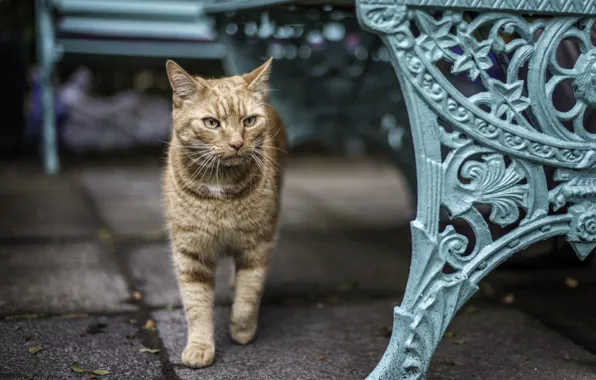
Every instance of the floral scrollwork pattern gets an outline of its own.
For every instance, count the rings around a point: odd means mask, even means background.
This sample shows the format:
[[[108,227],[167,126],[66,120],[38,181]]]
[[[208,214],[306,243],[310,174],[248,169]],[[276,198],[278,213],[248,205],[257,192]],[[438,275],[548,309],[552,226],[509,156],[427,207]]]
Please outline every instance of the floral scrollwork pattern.
[[[469,22],[461,13],[446,11],[437,17],[424,10],[406,6],[404,1],[398,2],[386,0],[362,0],[359,7],[360,17],[366,26],[381,35],[395,53],[399,69],[406,73],[404,77],[437,114],[456,128],[483,144],[501,152],[536,163],[566,168],[580,169],[593,167],[596,162],[596,137],[585,131],[582,125],[585,109],[596,102],[596,91],[592,85],[596,79],[596,53],[590,41],[591,21],[573,16],[547,23],[541,20],[530,22],[519,16],[501,13],[486,13]],[[450,83],[436,65],[439,59],[449,63],[452,74],[466,73],[471,81],[479,80],[485,90],[467,98]],[[581,43],[582,55],[573,69],[562,69],[553,57],[560,41],[567,37],[577,37]],[[565,112],[557,110],[552,103],[552,92],[565,79],[572,80],[578,104],[570,110]],[[505,79],[496,78],[489,71],[494,65],[493,59],[498,53],[512,56]],[[392,9],[392,15],[389,19],[377,16],[381,4]],[[521,76],[521,69],[528,65],[532,66],[526,83]],[[574,124],[574,132],[569,132],[562,123],[569,121]],[[478,35],[488,29],[487,38],[478,39]],[[575,24],[589,25],[581,28]],[[545,53],[549,59],[542,59]]]
[[[569,213],[574,216],[571,223],[570,231],[567,235],[567,239],[574,248],[580,259],[585,259],[593,250],[596,246],[596,204],[591,202],[583,202],[569,208]]]
[[[492,154],[483,157],[483,162],[471,161],[464,163],[460,174],[465,179],[469,179],[470,183],[466,185],[461,185],[462,189],[472,192],[477,202],[491,204],[492,206],[491,221],[502,226],[505,226],[514,222],[519,219],[519,214],[518,207],[525,205],[526,201],[527,185],[518,183],[523,179],[523,175],[517,169],[515,163],[506,168],[504,160],[502,156],[497,154]]]
[[[479,0],[357,0],[358,15],[363,26],[380,35],[388,48],[406,99],[415,147],[418,179],[418,204],[416,220],[412,222],[412,267],[403,303],[395,309],[394,330],[389,348],[369,379],[421,380],[426,378],[429,363],[444,331],[456,312],[478,288],[479,281],[506,259],[535,242],[555,236],[565,236],[582,260],[596,247],[596,135],[584,129],[585,110],[596,105],[596,49],[590,37],[596,21],[596,5],[592,14],[582,18],[573,9],[579,2],[556,2],[536,0],[505,0],[494,4]],[[566,38],[578,41],[579,57],[573,65],[562,67],[556,59],[556,51]],[[569,110],[561,111],[553,103],[554,90],[563,82],[569,84],[575,103]],[[558,14],[549,20],[524,18],[521,14],[497,12],[499,5],[508,10],[551,11]],[[445,75],[446,71],[475,83],[475,91],[464,93]],[[543,166],[554,167],[557,185],[549,190],[548,173]],[[459,11],[475,4],[485,10],[472,16]],[[502,227],[500,237],[494,234],[492,224]]]

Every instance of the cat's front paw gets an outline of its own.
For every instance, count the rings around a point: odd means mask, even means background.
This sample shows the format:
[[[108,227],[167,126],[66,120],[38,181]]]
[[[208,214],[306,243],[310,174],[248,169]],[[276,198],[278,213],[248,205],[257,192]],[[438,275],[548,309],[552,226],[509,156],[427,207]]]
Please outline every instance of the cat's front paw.
[[[251,342],[254,338],[256,334],[257,328],[257,323],[253,323],[245,324],[231,322],[230,327],[230,332],[232,339],[236,342],[240,344],[247,344]]]
[[[196,343],[194,344],[189,344],[185,349],[182,354],[182,362],[187,366],[193,368],[202,368],[210,365],[213,363],[215,355],[215,349],[214,344]]]

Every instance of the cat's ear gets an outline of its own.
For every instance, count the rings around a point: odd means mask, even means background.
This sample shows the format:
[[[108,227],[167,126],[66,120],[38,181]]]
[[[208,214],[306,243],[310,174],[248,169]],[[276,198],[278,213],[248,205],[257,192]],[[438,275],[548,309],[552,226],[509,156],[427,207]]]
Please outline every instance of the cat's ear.
[[[174,99],[187,100],[199,90],[200,83],[175,62],[169,59],[166,63],[166,69],[171,86],[173,91]]]
[[[249,88],[255,91],[265,94],[267,93],[271,69],[272,58],[269,58],[266,62],[251,72],[242,76],[247,83]]]

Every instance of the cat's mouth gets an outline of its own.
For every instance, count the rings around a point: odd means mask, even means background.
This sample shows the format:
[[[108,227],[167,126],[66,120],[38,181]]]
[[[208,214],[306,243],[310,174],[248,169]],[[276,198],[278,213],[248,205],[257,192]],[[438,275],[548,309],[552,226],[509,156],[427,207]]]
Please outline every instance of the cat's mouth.
[[[229,166],[238,165],[242,163],[246,160],[246,156],[242,155],[233,155],[229,156],[225,156],[221,158],[220,159],[221,163],[227,166]]]

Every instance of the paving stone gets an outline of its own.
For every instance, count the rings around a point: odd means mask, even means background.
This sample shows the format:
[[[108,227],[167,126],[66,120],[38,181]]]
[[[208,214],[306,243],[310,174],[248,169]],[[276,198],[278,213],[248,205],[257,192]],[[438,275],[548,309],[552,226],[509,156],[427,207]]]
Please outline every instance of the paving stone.
[[[181,306],[181,300],[177,282],[173,270],[169,245],[163,244],[151,244],[143,245],[133,248],[127,258],[128,264],[138,290],[142,293],[143,299],[145,303],[153,307]],[[216,291],[216,299],[218,303],[230,303],[231,299],[231,290],[228,284],[229,269],[223,262],[218,269],[216,277],[217,288]]]
[[[395,169],[366,160],[356,160],[348,162],[328,159],[315,161],[298,158],[289,162],[282,201],[283,210],[280,219],[281,228],[319,229],[324,230],[334,229],[346,225],[360,225],[377,226],[402,224],[409,219],[412,207],[406,185]],[[115,234],[128,236],[163,230],[164,222],[161,195],[161,167],[156,164],[140,167],[106,167],[84,171],[80,175],[80,181],[95,201],[102,217]]]
[[[566,279],[562,278],[556,283],[542,283],[540,287],[530,287],[510,289],[514,297],[516,307],[538,319],[544,324],[571,339],[577,344],[582,346],[588,350],[596,353],[596,309],[596,305],[592,301],[596,293],[596,284],[580,282],[577,288],[570,288],[564,284]]]
[[[150,165],[141,167],[135,166],[113,166],[94,169],[89,169],[81,172],[80,177],[81,182],[91,194],[95,200],[101,201],[106,200],[159,200],[161,196],[161,172],[159,166]]]
[[[285,230],[329,230],[334,228],[337,224],[338,215],[331,213],[329,209],[322,206],[318,200],[308,193],[292,187],[286,184],[281,199],[281,211],[279,219],[279,228]]]
[[[130,311],[136,309],[125,301],[129,296],[126,283],[111,255],[94,243],[74,243],[70,244],[46,244],[0,245],[0,314],[13,314],[17,312],[52,313],[91,312],[113,312]]]
[[[185,344],[186,322],[182,311],[161,311],[153,313],[159,333],[175,370],[180,379],[225,380],[261,380],[298,379],[303,380],[318,379],[363,379],[373,368],[387,345],[388,339],[382,336],[375,336],[375,332],[390,323],[392,306],[390,302],[380,301],[374,303],[318,307],[314,305],[287,307],[265,306],[261,312],[260,332],[254,342],[246,346],[235,345],[227,333],[229,308],[216,308],[216,360],[213,366],[199,370],[188,369],[181,364],[180,356]]]
[[[164,221],[161,196],[161,172],[158,166],[143,167],[103,168],[81,172],[80,180],[93,199],[103,219],[114,234],[120,236],[140,235],[162,231],[164,227]]]
[[[134,346],[130,343],[138,339],[127,339],[127,336],[137,333],[137,328],[128,322],[129,318],[122,316],[112,317],[32,319],[20,320],[0,320],[0,379],[7,380],[15,379],[62,380],[88,378],[85,374],[74,372],[69,365],[76,361],[86,370],[103,369],[114,372],[105,379],[118,379],[135,380],[166,379],[167,375],[161,366],[159,356],[139,352],[140,346]],[[33,355],[28,352],[28,348],[41,345],[44,349]],[[91,334],[85,331],[90,327],[95,325],[97,333]],[[98,328],[100,324],[104,324],[105,328]]]
[[[155,234],[165,234],[165,221],[161,204],[159,199],[151,201],[106,201],[102,202],[99,212],[107,223],[109,229],[117,237],[126,237],[143,236]]]
[[[399,295],[404,288],[409,268],[409,247],[400,252],[400,234],[390,230],[384,231],[373,231],[338,233],[282,232],[269,272],[264,298],[266,301],[288,297],[370,296],[386,296]],[[128,257],[129,267],[147,303],[153,306],[181,305],[176,281],[173,273],[168,244],[163,243],[138,246],[132,249]],[[218,269],[216,280],[216,301],[221,304],[228,304],[232,298],[229,282],[231,264],[222,263]]]
[[[439,347],[429,375],[429,380],[554,380],[596,380],[596,357],[555,332],[550,330],[535,320],[510,307],[481,305],[477,311],[472,313],[460,313],[448,330],[456,335],[450,339],[444,338]]]
[[[80,191],[61,178],[36,176],[32,178],[14,173],[2,178],[2,185],[0,189],[0,238],[45,238],[91,236],[95,233],[98,226],[89,206],[84,200]]]
[[[306,295],[315,296],[323,296],[347,294],[355,294],[373,296],[400,294],[405,287],[410,261],[408,245],[400,241],[403,231],[387,230],[312,232],[306,231],[282,232],[271,263],[265,297],[281,297]]]
[[[398,226],[406,222],[411,218],[413,210],[411,198],[405,181],[394,167],[377,163],[373,161],[360,159],[354,160],[337,160],[329,159],[314,161],[307,159],[298,159],[289,163],[286,181],[286,188],[302,191],[310,196],[313,202],[335,216],[334,224],[336,228],[344,225],[373,227],[378,226]]]
[[[186,325],[182,311],[155,313],[159,332],[178,376],[183,380],[198,377],[208,380],[219,379],[362,379],[370,372],[382,355],[388,340],[375,335],[391,322],[391,303],[378,301],[355,305],[325,306],[322,310],[312,306],[284,307],[264,306],[262,310],[260,330],[256,340],[248,346],[240,346],[233,343],[227,333],[229,308],[218,308],[216,312],[217,357],[214,366],[201,370],[192,370],[184,367],[179,358],[185,343]],[[596,380],[596,357],[566,339],[512,308],[482,305],[476,313],[461,313],[449,330],[457,334],[451,339],[445,338],[441,343],[430,369],[429,380],[504,380]],[[314,358],[320,355],[326,357],[321,362]]]

